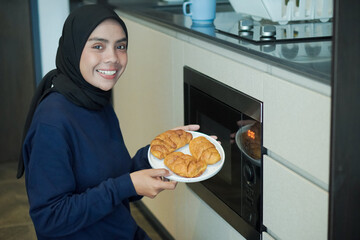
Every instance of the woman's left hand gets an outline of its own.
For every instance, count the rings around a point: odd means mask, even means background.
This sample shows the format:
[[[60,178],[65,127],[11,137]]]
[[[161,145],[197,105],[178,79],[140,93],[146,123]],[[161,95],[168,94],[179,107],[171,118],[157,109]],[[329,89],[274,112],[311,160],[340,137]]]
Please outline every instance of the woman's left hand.
[[[174,130],[181,129],[185,131],[196,131],[200,129],[200,125],[196,124],[191,124],[189,125],[181,126],[171,129]],[[218,139],[218,137],[214,135],[209,136],[213,138],[216,140]],[[221,144],[221,143],[219,140],[218,142]]]
[[[172,129],[172,130],[176,130],[181,129],[185,131],[196,131],[200,129],[200,125],[196,124],[189,124],[191,125],[180,126]]]

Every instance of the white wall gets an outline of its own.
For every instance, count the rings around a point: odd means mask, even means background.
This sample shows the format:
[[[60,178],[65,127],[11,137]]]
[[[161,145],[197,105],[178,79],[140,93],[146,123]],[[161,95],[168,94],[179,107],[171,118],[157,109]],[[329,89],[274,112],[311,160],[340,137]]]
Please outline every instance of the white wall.
[[[69,0],[38,0],[39,26],[40,42],[41,60],[42,76],[46,75],[49,71],[55,68],[55,61],[58,44],[59,39],[62,33],[62,29],[64,22],[68,15],[70,11]]]

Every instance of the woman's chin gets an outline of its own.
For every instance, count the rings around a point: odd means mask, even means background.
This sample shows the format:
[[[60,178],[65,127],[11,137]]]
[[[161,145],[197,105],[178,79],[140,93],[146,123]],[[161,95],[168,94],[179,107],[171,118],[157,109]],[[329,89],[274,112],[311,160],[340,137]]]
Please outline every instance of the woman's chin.
[[[104,91],[108,91],[112,89],[114,86],[116,82],[115,83],[111,83],[101,84],[98,86],[98,88]]]

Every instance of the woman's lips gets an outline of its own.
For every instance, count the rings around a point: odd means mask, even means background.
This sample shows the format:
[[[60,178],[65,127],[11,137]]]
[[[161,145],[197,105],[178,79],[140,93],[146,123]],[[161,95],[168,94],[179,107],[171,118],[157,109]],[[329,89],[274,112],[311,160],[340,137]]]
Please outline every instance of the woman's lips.
[[[117,71],[115,70],[98,70],[100,69],[96,70],[103,78],[107,79],[111,79],[115,78]]]

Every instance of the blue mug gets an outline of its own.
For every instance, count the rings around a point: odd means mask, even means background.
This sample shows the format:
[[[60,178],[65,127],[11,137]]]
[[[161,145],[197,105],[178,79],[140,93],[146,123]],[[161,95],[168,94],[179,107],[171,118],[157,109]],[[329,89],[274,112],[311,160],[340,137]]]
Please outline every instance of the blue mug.
[[[215,38],[215,28],[214,24],[210,23],[211,24],[200,24],[194,23],[191,25],[191,29],[196,31],[201,32],[210,36],[214,36]]]
[[[191,0],[183,3],[183,12],[185,16],[189,16],[191,17],[193,22],[197,24],[212,24],[215,18],[216,14],[216,0]]]

